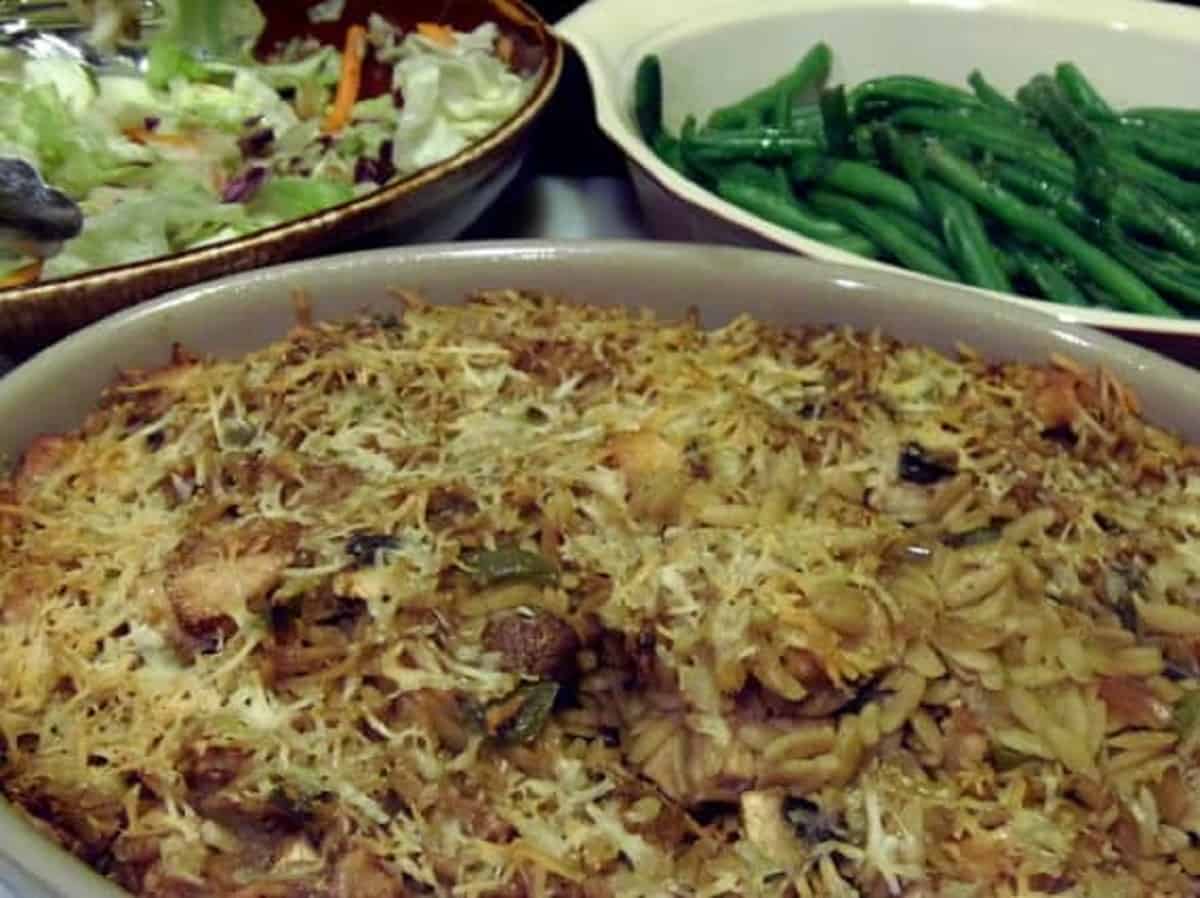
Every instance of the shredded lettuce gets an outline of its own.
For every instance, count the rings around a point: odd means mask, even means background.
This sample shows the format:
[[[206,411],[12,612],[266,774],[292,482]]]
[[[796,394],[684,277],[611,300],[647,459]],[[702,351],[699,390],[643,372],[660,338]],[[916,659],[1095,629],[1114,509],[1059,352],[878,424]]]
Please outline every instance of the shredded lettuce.
[[[409,34],[394,47],[393,87],[404,92],[405,102],[394,134],[394,164],[400,173],[409,173],[436,163],[455,154],[492,131],[517,110],[528,94],[529,83],[511,70],[492,52],[499,30],[489,22],[458,38],[453,46],[445,47],[418,34]]]
[[[169,254],[211,237],[220,230],[231,229],[236,234],[248,232],[251,224],[245,207],[237,204],[224,204],[197,183],[185,181],[177,184],[163,184],[147,189],[125,192],[120,201],[86,218],[83,232],[68,243],[62,252],[47,261],[46,272],[48,276],[63,277],[89,270],[131,263]]]
[[[260,189],[250,204],[250,212],[273,223],[306,216],[322,209],[334,206],[352,199],[354,195],[353,188],[348,184],[317,178],[278,177],[270,180]]]
[[[187,49],[201,58],[250,60],[250,51],[265,28],[265,18],[253,0],[163,0],[168,26],[157,39]]]
[[[263,19],[252,0],[166,0],[170,24],[152,39],[146,76],[95,74],[69,59],[30,59],[0,50],[0,154],[20,157],[36,167],[46,181],[78,202],[85,215],[85,229],[46,264],[43,277],[50,278],[139,261],[235,237],[330,208],[457,153],[494,129],[521,105],[532,81],[511,71],[495,52],[498,29],[490,24],[454,36],[450,46],[399,30],[373,15],[368,28],[374,59],[392,67],[392,92],[356,101],[346,126],[331,135],[321,130],[340,78],[341,58],[338,48],[294,41],[266,63],[253,59],[252,50],[262,33]],[[337,3],[326,3],[320,13],[333,16]],[[0,259],[14,255],[0,245]]]

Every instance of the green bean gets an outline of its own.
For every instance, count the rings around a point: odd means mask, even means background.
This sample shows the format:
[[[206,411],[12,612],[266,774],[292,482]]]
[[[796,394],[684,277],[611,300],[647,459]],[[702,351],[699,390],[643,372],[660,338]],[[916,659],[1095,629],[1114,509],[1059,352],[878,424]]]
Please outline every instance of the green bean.
[[[1139,313],[1178,317],[1178,312],[1132,271],[1052,217],[1025,203],[1002,187],[984,180],[970,163],[953,156],[934,141],[925,146],[925,157],[933,173],[942,181],[957,190],[1024,238],[1045,244],[1060,252],[1100,285],[1111,292],[1126,310]]]
[[[1174,264],[1169,258],[1164,259],[1147,252],[1130,240],[1110,222],[1105,228],[1106,247],[1116,258],[1136,272],[1150,284],[1189,306],[1200,309],[1200,274],[1183,264]]]
[[[818,104],[803,104],[797,105],[793,102],[789,110],[791,118],[783,124],[776,122],[773,126],[799,134],[807,134],[819,137],[823,139],[824,135],[821,112]],[[722,127],[721,131],[734,130]]]
[[[837,161],[824,152],[797,154],[788,165],[789,180],[797,187],[803,187],[822,178],[825,174]]]
[[[1115,166],[1123,177],[1154,190],[1164,198],[1186,209],[1200,208],[1200,184],[1185,180],[1127,150],[1114,149],[1110,154]]]
[[[1055,80],[1074,106],[1087,117],[1097,119],[1114,119],[1116,115],[1112,108],[1091,84],[1081,70],[1073,62],[1062,62],[1055,67]]]
[[[968,108],[982,108],[980,101],[972,94],[959,88],[918,76],[885,76],[863,82],[851,90],[849,96],[849,108],[853,119],[859,120],[868,113],[885,113],[895,108],[913,106],[949,109]]]
[[[1038,289],[1043,297],[1053,302],[1074,306],[1087,306],[1091,304],[1082,290],[1052,261],[1029,249],[1020,247],[1012,247],[1010,251],[1019,264],[1022,272]]]
[[[1099,224],[1099,219],[1089,212],[1072,190],[1059,183],[1047,180],[1036,173],[1018,165],[1002,161],[989,166],[988,171],[1001,186],[1012,191],[1026,201],[1047,207],[1074,230],[1087,232]]]
[[[1139,250],[1149,258],[1159,262],[1173,266],[1191,278],[1200,280],[1200,263],[1179,255],[1171,250],[1154,247],[1138,241],[1137,245]]]
[[[849,160],[831,160],[816,178],[820,184],[856,198],[869,201],[896,209],[916,219],[927,219],[927,213],[916,191],[907,183],[870,164]]]
[[[1123,111],[1125,116],[1153,117],[1165,120],[1174,120],[1190,124],[1200,128],[1200,109],[1176,107],[1134,107]]]
[[[1193,220],[1154,193],[1135,186],[1124,185],[1118,190],[1116,207],[1119,218],[1124,223],[1157,237],[1166,245],[1191,260],[1200,262],[1200,231]]]
[[[932,253],[949,266],[954,266],[947,254],[947,249],[938,234],[921,222],[892,207],[880,205],[874,210],[881,216],[905,233],[908,238],[919,244]]]
[[[998,261],[981,219],[972,203],[940,183],[930,182],[929,190],[938,207],[944,241],[956,266],[967,283],[987,289],[1009,292],[1013,289],[1010,279]]]
[[[887,119],[890,124],[905,127],[912,127],[931,132],[937,136],[961,139],[981,149],[1000,152],[1014,158],[1044,161],[1068,169],[1072,165],[1070,155],[1062,151],[1049,136],[1029,128],[1014,128],[1011,123],[929,108],[912,107],[900,110]]]
[[[1111,209],[1120,178],[1107,148],[1101,141],[1099,133],[1069,99],[1057,81],[1046,75],[1038,75],[1017,91],[1018,101],[1032,112],[1067,148],[1076,161],[1078,185],[1086,202],[1106,211]]]
[[[792,112],[793,100],[792,93],[788,90],[784,89],[779,91],[775,99],[775,104],[773,114],[773,118],[774,124],[778,127],[785,128],[790,127],[792,120]]]
[[[635,115],[641,135],[645,141],[651,144],[663,128],[662,85],[661,62],[655,54],[644,56],[639,64],[635,75],[634,94],[634,103]]]
[[[910,239],[899,229],[866,205],[852,198],[826,190],[812,190],[807,198],[817,211],[836,219],[846,226],[859,230],[905,267],[946,280],[958,281],[959,277],[954,270],[918,243]]]
[[[1093,305],[1117,311],[1127,311],[1123,306],[1112,294],[1090,281],[1084,280],[1078,284]]]
[[[697,133],[697,124],[695,116],[690,115],[685,118],[682,126],[679,140],[680,148],[680,155],[686,175],[694,180],[711,187],[722,176],[725,166],[717,162],[696,157],[693,153],[692,149]]]
[[[549,559],[539,554],[515,548],[499,548],[492,550],[483,550],[473,553],[467,560],[467,566],[474,580],[478,585],[485,586],[500,582],[515,580],[531,580],[543,582],[552,582],[557,576],[557,568]]]
[[[1162,127],[1136,127],[1118,121],[1103,128],[1102,133],[1104,138],[1124,148],[1138,153],[1150,161],[1176,173],[1184,175],[1200,175],[1200,140],[1187,138]]]
[[[735,132],[705,131],[683,139],[686,156],[694,161],[713,162],[728,162],[745,160],[768,161],[788,160],[799,154],[823,150],[823,141],[808,135],[797,135],[776,129],[757,131]]]
[[[1121,116],[1121,121],[1126,122],[1133,121],[1153,124],[1172,131],[1184,137],[1200,137],[1200,110],[1165,108],[1144,108],[1127,109]]]
[[[668,165],[675,170],[686,174],[682,154],[681,141],[662,130],[654,139],[651,145],[655,153]]]
[[[969,75],[968,82],[982,105],[986,107],[991,111],[1022,123],[1025,117],[1024,113],[1021,107],[987,82],[980,70],[974,70]]]
[[[785,195],[772,185],[737,177],[725,176],[717,182],[716,193],[724,199],[769,221],[808,237],[858,255],[874,258],[879,252],[871,241],[835,221],[816,215],[794,197]]]
[[[1200,232],[1188,217],[1155,194],[1135,185],[1120,184],[1113,197],[1112,210],[1123,225],[1154,236],[1187,258],[1200,261]],[[1000,184],[1032,202],[1050,207],[1063,221],[1077,231],[1087,234],[1096,233],[1101,221],[1089,211],[1070,189],[1046,180],[1019,166],[1000,162],[989,169]]]
[[[782,92],[794,97],[826,79],[832,64],[832,52],[825,43],[821,42],[813,46],[800,61],[794,69],[767,87],[755,92],[734,104],[715,110],[708,119],[709,127],[718,129],[747,124],[761,124],[768,111],[773,111],[778,94]]]
[[[967,283],[989,289],[1012,291],[1011,282],[1000,264],[975,207],[960,195],[926,177],[924,160],[915,143],[899,134],[895,129],[885,128],[879,132],[879,141],[885,157],[904,174],[923,206],[926,216],[937,223],[942,239],[955,266]]]
[[[820,95],[819,103],[825,137],[830,151],[834,156],[846,156],[850,146],[851,124],[844,87],[839,85],[835,87],[823,90]]]

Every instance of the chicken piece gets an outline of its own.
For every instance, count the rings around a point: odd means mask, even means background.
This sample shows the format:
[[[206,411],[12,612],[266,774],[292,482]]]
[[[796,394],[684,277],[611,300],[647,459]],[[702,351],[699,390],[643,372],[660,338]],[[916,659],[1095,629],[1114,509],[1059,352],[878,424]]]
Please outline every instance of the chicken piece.
[[[634,514],[660,524],[668,524],[677,519],[688,483],[686,459],[682,451],[653,430],[644,429],[620,435],[610,441],[609,454],[614,465],[624,474],[627,486],[629,507]]]
[[[280,581],[283,572],[291,562],[299,537],[299,531],[292,525],[271,525],[207,534],[181,547],[168,571],[166,592],[180,629],[190,636],[203,640],[227,639],[237,631],[239,618],[244,616],[250,604],[265,597]]]

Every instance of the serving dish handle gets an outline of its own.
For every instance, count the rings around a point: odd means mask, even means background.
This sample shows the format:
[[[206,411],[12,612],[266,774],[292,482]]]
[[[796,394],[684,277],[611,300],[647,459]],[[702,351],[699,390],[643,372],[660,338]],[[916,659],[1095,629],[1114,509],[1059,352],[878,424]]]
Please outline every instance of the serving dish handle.
[[[639,47],[666,29],[679,25],[682,17],[677,3],[651,2],[644,0],[590,0],[555,25],[555,31],[574,48],[581,58],[591,81],[600,125],[613,125],[622,112],[614,98],[622,96],[624,83],[629,79],[624,70],[629,60],[640,56]],[[724,9],[736,9],[738,5],[730,0],[689,0],[687,7],[688,20]]]
[[[585,47],[601,55],[610,55],[681,21],[681,11],[676,3],[655,3],[644,0],[589,0],[557,24],[555,30],[582,53]],[[733,5],[730,0],[689,0],[687,7],[687,18]]]

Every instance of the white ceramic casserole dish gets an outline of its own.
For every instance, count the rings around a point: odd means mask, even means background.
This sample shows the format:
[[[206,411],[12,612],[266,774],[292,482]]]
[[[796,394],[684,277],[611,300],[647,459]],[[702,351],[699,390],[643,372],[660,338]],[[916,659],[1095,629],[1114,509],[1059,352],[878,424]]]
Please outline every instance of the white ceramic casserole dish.
[[[263,269],[175,292],[102,321],[54,345],[0,381],[0,455],[12,460],[35,436],[77,427],[119,369],[164,364],[175,342],[196,353],[232,358],[283,337],[296,320],[293,291],[303,288],[311,297],[314,318],[347,317],[366,309],[384,313],[396,307],[386,290],[397,287],[419,291],[434,302],[453,302],[480,288],[516,288],[546,291],[597,304],[638,306],[676,317],[695,307],[706,326],[718,325],[743,312],[779,325],[842,325],[880,329],[899,338],[951,351],[964,342],[990,358],[1043,362],[1052,354],[1066,355],[1087,366],[1103,366],[1138,393],[1149,420],[1200,441],[1200,421],[1191,408],[1200,392],[1200,374],[1111,336],[1064,323],[1019,303],[999,302],[953,285],[925,282],[891,272],[813,262],[792,255],[731,248],[654,243],[512,242],[398,248],[324,258]],[[124,893],[38,834],[19,813],[0,800],[0,897],[7,886],[17,898],[60,898],[84,895],[116,898]]]
[[[918,74],[962,85],[975,67],[1008,93],[1064,59],[1076,62],[1115,105],[1196,105],[1192,78],[1200,42],[1200,12],[1177,4],[1131,0],[771,0],[753,3],[697,0],[684,6],[631,0],[592,0],[558,25],[558,32],[579,52],[591,80],[599,126],[626,156],[651,231],[663,239],[729,243],[788,250],[817,259],[872,268],[896,268],[839,250],[772,224],[725,201],[683,177],[660,160],[642,140],[632,116],[632,87],[636,64],[647,53],[659,54],[663,65],[665,122],[674,133],[688,113],[704,115],[753,91],[790,69],[809,46],[823,39],[835,53],[829,83],[853,84],[872,77],[893,74]],[[980,290],[988,296],[1041,309],[1061,318],[1117,332],[1188,361],[1200,362],[1200,320],[1169,320],[1093,308],[1071,308]],[[907,276],[929,283],[931,278],[907,271]]]

